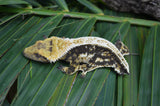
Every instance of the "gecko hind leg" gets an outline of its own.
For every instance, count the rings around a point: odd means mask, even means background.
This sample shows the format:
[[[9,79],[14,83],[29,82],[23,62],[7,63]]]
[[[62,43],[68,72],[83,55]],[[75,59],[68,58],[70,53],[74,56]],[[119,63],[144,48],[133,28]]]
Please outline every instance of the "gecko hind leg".
[[[68,67],[60,65],[58,68],[59,69],[63,72],[67,74],[71,75],[78,71],[78,66],[74,65],[71,65]]]
[[[81,70],[82,71],[81,76],[83,78],[86,76],[87,72],[88,71],[84,71],[87,69],[88,64],[84,64],[86,63],[79,65],[79,70]]]

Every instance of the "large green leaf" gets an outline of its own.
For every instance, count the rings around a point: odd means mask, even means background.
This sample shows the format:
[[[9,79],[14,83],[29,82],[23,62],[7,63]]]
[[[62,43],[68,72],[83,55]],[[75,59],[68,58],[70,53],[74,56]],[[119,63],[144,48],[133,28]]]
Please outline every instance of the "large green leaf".
[[[158,45],[160,32],[160,27],[158,26],[159,22],[139,19],[119,17],[114,17],[102,15],[74,12],[67,12],[72,5],[76,6],[76,4],[69,3],[69,5],[66,4],[65,0],[50,0],[56,2],[60,10],[66,10],[64,11],[58,11],[48,10],[44,7],[42,2],[33,1],[35,5],[29,0],[25,0],[33,5],[33,9],[24,7],[21,4],[21,8],[15,8],[0,6],[0,12],[14,13],[16,14],[2,14],[1,18],[0,35],[0,105],[4,104],[8,104],[8,98],[5,99],[12,85],[17,81],[17,92],[14,92],[15,95],[13,99],[10,103],[12,105],[56,105],[60,106],[65,105],[69,106],[74,105],[96,105],[127,106],[145,105],[146,106],[154,105],[156,106],[160,105],[159,100],[160,95],[159,90],[159,85],[158,83],[160,74],[158,70],[160,65],[159,58],[160,51]],[[86,36],[95,36],[104,38],[114,43],[118,40],[123,41],[125,45],[127,45],[130,51],[131,55],[125,57],[130,66],[130,75],[122,76],[115,73],[112,68],[100,68],[88,73],[85,78],[81,78],[79,72],[71,76],[63,73],[57,68],[60,65],[69,65],[62,61],[57,61],[56,63],[48,64],[41,63],[26,59],[23,55],[24,48],[33,44],[38,40],[42,40],[50,36],[67,37],[72,38]],[[102,13],[97,7],[88,1],[84,0],[79,0],[82,4],[96,13]],[[113,15],[120,15],[112,11],[105,9],[103,13]],[[78,5],[73,11],[79,11],[82,7]],[[142,26],[151,26],[154,25],[151,29]],[[22,0],[17,0],[14,2],[18,2]],[[48,1],[43,4],[46,4],[51,1]],[[32,14],[27,16],[26,14]]]

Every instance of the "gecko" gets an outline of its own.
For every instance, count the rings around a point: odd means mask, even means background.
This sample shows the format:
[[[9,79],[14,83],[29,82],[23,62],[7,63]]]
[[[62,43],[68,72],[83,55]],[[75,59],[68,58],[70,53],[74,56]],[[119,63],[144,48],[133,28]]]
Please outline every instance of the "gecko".
[[[59,60],[62,60],[67,62],[71,65],[67,66],[69,67],[60,65],[58,68],[59,69],[63,72],[69,75],[71,75],[77,72],[77,71],[81,71],[81,76],[84,77],[86,76],[87,72],[89,72],[101,67],[109,67],[114,68],[114,69],[118,74],[122,75],[129,74],[129,66],[127,62],[124,57],[125,55],[129,55],[129,50],[126,45],[125,45],[119,40],[114,44],[107,40],[99,37],[89,37],[69,38],[62,38],[54,36],[51,37],[44,40],[38,40],[35,44],[24,49],[23,53],[25,57],[29,58],[29,59],[41,62],[50,63],[48,62],[53,63]]]

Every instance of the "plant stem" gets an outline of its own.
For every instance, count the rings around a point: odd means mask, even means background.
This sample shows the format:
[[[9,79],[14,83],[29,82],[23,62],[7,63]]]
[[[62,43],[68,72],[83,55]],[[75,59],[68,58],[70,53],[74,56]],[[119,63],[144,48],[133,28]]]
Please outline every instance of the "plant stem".
[[[22,8],[20,9],[16,8],[12,8],[0,7],[0,12],[4,12],[13,13],[25,12],[25,14],[30,14],[45,15],[50,16],[59,14],[63,14],[65,17],[80,18],[89,18],[94,17],[98,20],[102,21],[115,22],[123,22],[127,21],[131,24],[134,25],[145,26],[150,27],[156,25],[160,25],[160,22],[156,21],[153,21],[141,19],[129,18],[123,17],[119,17],[104,15],[93,14],[85,13],[73,12],[57,11],[42,9],[30,9]]]

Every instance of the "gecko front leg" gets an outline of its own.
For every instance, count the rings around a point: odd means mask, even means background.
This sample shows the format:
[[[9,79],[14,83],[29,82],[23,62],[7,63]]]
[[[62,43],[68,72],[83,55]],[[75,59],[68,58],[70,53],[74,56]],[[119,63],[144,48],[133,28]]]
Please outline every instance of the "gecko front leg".
[[[59,69],[63,72],[67,74],[71,75],[78,71],[78,65],[72,64],[68,67],[64,66],[62,66],[62,65],[57,68]]]
[[[87,72],[92,70],[96,68],[86,63],[84,63],[79,65],[75,64],[70,64],[70,66],[69,67],[63,66],[59,66],[58,69],[59,69],[63,72],[67,74],[71,75],[78,71],[82,71],[81,76],[81,77],[85,77]]]

